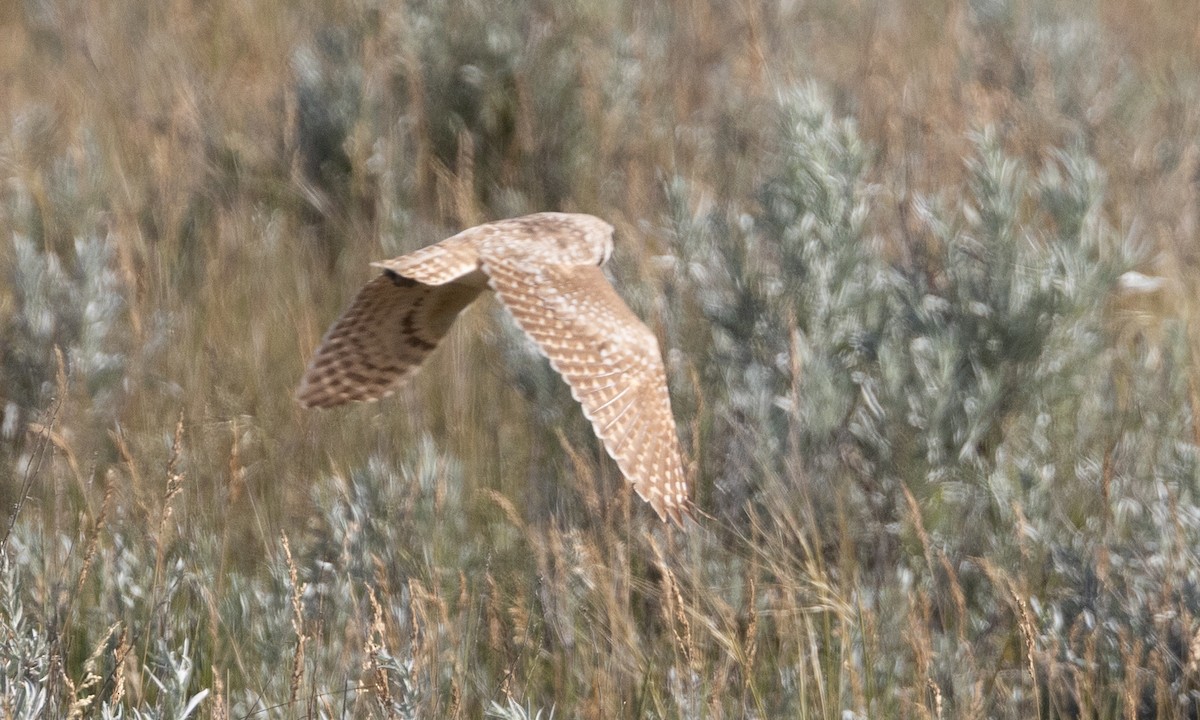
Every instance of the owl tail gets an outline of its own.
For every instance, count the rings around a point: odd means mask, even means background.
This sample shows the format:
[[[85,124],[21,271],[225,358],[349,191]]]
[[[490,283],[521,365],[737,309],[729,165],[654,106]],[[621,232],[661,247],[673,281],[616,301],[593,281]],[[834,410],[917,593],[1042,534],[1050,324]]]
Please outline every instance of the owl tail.
[[[373,266],[383,269],[428,285],[441,285],[465,278],[478,270],[480,262],[478,253],[466,231],[435,244],[396,258],[372,263]]]

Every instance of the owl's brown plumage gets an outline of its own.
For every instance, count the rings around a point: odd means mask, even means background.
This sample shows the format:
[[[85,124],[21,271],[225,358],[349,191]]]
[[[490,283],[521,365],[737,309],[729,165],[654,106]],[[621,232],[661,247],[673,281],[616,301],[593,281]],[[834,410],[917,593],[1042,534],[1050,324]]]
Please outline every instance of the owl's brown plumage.
[[[624,476],[661,517],[680,524],[690,505],[660,351],[655,336],[626,306],[599,269],[612,252],[612,227],[596,217],[581,214],[541,213],[477,226],[414,253],[374,264],[385,273],[366,285],[326,335],[309,366],[296,396],[303,405],[326,407],[356,400],[374,400],[391,393],[412,373],[445,334],[456,316],[483,290],[489,286],[565,381]]]

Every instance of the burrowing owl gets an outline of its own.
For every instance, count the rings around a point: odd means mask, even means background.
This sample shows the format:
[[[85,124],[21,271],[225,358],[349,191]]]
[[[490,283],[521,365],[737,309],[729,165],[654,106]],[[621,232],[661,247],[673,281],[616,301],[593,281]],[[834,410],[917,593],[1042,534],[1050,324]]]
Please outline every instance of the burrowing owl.
[[[304,406],[328,407],[351,401],[375,400],[390,394],[413,373],[446,333],[458,314],[484,290],[491,289],[566,382],[607,450],[638,494],[663,518],[681,523],[690,506],[662,360],[655,336],[620,299],[599,268],[611,256],[613,227],[592,215],[541,213],[477,226],[417,252],[373,264],[384,273],[364,287],[326,335],[309,366],[296,395]]]

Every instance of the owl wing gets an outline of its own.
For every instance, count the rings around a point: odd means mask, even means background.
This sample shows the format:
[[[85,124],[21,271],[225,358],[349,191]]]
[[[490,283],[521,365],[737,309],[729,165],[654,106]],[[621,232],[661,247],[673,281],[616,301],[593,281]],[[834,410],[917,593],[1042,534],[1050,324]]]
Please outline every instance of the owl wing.
[[[298,401],[306,407],[329,407],[353,401],[376,400],[393,393],[436,346],[449,329],[458,313],[478,295],[482,286],[455,282],[439,285],[424,284],[389,270],[365,286],[326,334],[309,365],[296,394]]]
[[[549,265],[509,258],[484,257],[482,266],[494,291],[525,333],[532,338],[566,382],[608,452],[637,493],[650,504],[662,519],[681,523],[690,506],[662,359],[655,335],[629,310],[597,266]]]

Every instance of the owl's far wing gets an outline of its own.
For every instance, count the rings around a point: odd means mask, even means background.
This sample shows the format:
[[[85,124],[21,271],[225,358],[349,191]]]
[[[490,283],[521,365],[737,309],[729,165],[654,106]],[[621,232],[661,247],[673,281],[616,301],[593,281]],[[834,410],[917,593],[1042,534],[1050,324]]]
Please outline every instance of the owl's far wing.
[[[664,367],[655,336],[624,303],[597,266],[538,265],[520,260],[485,257],[482,265],[493,289],[524,332],[531,337],[567,383],[606,449],[636,491],[664,520],[669,519],[680,525],[691,507],[669,398]]]
[[[389,271],[367,284],[329,330],[314,355],[296,393],[297,400],[306,407],[329,407],[353,401],[377,400],[394,392],[436,346],[460,311],[477,296],[481,288],[454,283],[443,285],[427,285]]]

